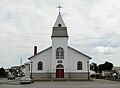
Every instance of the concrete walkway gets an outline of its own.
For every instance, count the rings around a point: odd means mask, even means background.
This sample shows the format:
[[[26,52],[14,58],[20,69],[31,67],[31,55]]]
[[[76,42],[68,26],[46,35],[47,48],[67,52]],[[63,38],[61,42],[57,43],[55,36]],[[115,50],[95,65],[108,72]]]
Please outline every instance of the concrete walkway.
[[[14,80],[9,80],[6,78],[0,78],[0,84],[8,84],[15,85],[19,85],[20,83],[20,77],[19,77]]]
[[[93,79],[93,81],[59,81],[45,82],[46,81],[42,82],[35,82],[32,84],[30,85],[48,85],[48,86],[52,84],[53,85],[57,85],[55,86],[62,85],[60,86],[65,85],[70,85],[68,86],[72,85],[70,86],[75,85],[87,85],[85,86],[89,85],[87,86],[98,85],[108,85],[115,84],[113,85],[118,84],[120,84],[120,82],[107,80],[101,79]],[[7,78],[3,78],[1,79],[0,80],[0,84],[4,84],[13,85],[20,85],[20,78],[16,78],[15,80],[8,80]]]

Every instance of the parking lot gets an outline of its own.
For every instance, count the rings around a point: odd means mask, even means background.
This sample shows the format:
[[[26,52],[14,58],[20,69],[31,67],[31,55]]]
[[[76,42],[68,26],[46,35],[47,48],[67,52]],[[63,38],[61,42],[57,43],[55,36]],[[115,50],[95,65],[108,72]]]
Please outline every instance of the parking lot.
[[[94,81],[67,81],[57,82],[59,81],[55,82],[50,81],[52,82],[35,82],[31,84],[20,85],[19,82],[19,80],[10,80],[4,79],[6,80],[0,80],[0,88],[120,88],[120,82],[105,80],[100,80],[102,79],[98,80],[100,79],[94,79]]]

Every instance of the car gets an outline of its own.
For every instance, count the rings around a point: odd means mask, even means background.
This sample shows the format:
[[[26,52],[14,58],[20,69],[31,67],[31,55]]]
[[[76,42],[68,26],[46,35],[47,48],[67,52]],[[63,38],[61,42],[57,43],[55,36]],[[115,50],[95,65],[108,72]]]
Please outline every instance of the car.
[[[15,76],[13,75],[9,75],[8,78],[8,80],[12,80],[15,79]]]
[[[22,77],[20,81],[20,84],[29,84],[33,83],[33,79],[29,78],[31,77],[26,76],[24,77]]]

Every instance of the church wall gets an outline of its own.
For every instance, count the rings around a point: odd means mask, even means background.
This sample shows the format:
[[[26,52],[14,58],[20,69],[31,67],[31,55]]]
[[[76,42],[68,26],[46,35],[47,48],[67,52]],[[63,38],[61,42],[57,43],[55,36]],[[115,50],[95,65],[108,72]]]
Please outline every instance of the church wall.
[[[33,76],[34,80],[37,80],[35,81],[40,80],[42,81],[45,80],[43,81],[48,80],[88,80],[88,73],[86,72],[69,72],[71,73],[66,73],[64,74],[64,78],[59,78],[61,79],[57,78],[56,79],[56,74],[54,73],[33,73]]]
[[[68,49],[69,59],[69,72],[87,72],[88,70],[87,65],[87,61],[89,61],[89,58],[85,56],[70,48]],[[80,61],[82,62],[82,70],[77,70],[77,62]]]
[[[73,79],[71,78],[76,79],[88,79],[88,73],[86,72],[72,72],[69,74],[69,78],[70,78]]]
[[[33,68],[32,72],[35,73],[39,73],[50,72],[51,70],[51,68],[52,64],[51,66],[52,60],[52,51],[51,53],[52,49],[52,48],[49,49],[37,55],[32,58],[31,59],[32,63],[33,62],[32,70]],[[40,60],[43,64],[43,70],[38,70],[38,63]]]
[[[51,74],[49,73],[33,73],[33,76],[34,80],[50,80],[51,76]]]

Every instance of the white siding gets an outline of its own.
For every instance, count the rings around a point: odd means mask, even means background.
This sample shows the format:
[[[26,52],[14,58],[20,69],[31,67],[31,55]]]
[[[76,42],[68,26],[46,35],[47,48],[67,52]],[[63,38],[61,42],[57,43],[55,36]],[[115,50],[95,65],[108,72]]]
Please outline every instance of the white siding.
[[[68,48],[69,59],[68,57],[69,61],[69,72],[87,72],[88,71],[87,68],[87,61],[89,61],[89,58],[78,52],[70,48]],[[80,61],[82,62],[82,70],[77,70],[77,62]]]
[[[50,48],[37,55],[32,58],[31,59],[32,63],[33,61],[33,67],[32,65],[33,69],[32,67],[33,71],[32,69],[33,73],[37,73],[50,72],[51,71],[52,61],[52,48]],[[43,70],[38,70],[38,63],[40,60],[43,64]]]
[[[64,56],[65,54],[63,61],[63,63],[62,63],[64,67],[65,72],[86,72],[88,71],[87,68],[88,70],[87,65],[87,61],[88,61],[91,59],[86,56],[80,53],[73,49],[67,47],[63,44],[64,45],[55,45],[53,48],[54,51],[52,51],[52,48],[50,48],[35,56],[31,58],[32,63],[33,61],[33,67],[32,65],[33,69],[32,72],[34,73],[38,73],[51,72],[56,71],[56,67],[58,63],[57,64],[56,55],[56,50],[58,47],[62,47],[63,48],[65,53]],[[82,70],[77,70],[77,62],[80,61],[82,62]],[[43,70],[38,70],[38,63],[40,60],[43,64]],[[53,52],[53,55],[52,54]],[[53,57],[53,60],[52,58]]]

